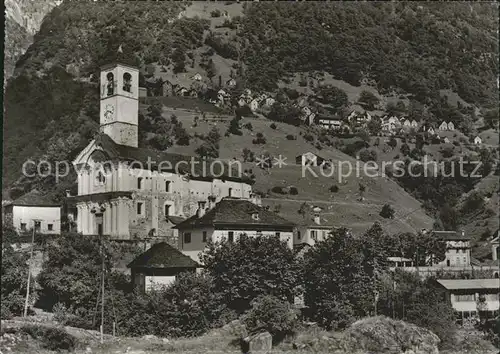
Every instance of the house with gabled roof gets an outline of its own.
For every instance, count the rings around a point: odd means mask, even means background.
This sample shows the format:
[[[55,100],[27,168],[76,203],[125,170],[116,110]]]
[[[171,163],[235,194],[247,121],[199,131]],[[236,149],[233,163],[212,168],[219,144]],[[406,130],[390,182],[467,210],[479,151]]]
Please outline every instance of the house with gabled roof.
[[[414,128],[418,128],[418,122],[416,120],[412,120],[411,123],[411,127]]]
[[[141,292],[146,292],[166,286],[174,282],[177,277],[182,273],[195,273],[201,266],[190,257],[185,255],[180,251],[171,245],[165,242],[161,242],[153,245],[147,250],[138,256],[131,262],[127,266],[131,271],[132,284]]]
[[[293,249],[293,231],[296,225],[275,213],[255,203],[245,199],[226,197],[215,204],[199,202],[197,213],[176,226],[180,233],[178,249],[199,263],[199,253],[204,250],[208,242],[234,242],[243,234],[252,237],[264,236],[269,237],[275,237],[287,243],[289,247]]]
[[[466,235],[464,231],[432,231],[436,238],[446,242],[446,247],[445,260],[438,264],[438,266],[455,267],[468,267],[471,263],[471,253],[470,236]]]
[[[19,198],[3,205],[4,221],[10,224],[20,233],[34,229],[37,233],[46,234],[59,234],[61,230],[61,204],[55,202],[48,196],[37,190],[32,190]]]
[[[441,130],[445,131],[448,130],[448,123],[444,121],[440,124],[440,125],[438,129]]]
[[[191,77],[191,79],[197,81],[201,81],[202,79],[202,78],[201,74],[197,73]]]
[[[294,235],[294,245],[305,244],[313,247],[316,242],[320,242],[326,240],[335,226],[334,223],[329,220],[327,216],[321,214],[322,209],[318,207],[314,207],[311,212],[307,212],[301,217],[297,217],[296,223],[297,223],[296,231]]]
[[[478,145],[482,144],[482,139],[478,136],[477,135],[474,139],[474,144]]]

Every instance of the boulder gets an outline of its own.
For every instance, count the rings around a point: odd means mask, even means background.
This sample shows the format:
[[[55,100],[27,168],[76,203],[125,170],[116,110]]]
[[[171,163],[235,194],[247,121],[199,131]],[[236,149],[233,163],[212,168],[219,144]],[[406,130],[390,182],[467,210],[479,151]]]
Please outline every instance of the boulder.
[[[239,320],[237,319],[230,322],[222,327],[222,330],[230,335],[235,336],[239,338],[244,338],[248,336],[248,332],[246,326]]]
[[[272,335],[267,331],[265,332],[257,333],[257,334],[244,338],[244,342],[246,348],[242,348],[245,353],[254,354],[264,354],[269,353],[272,349]]]
[[[394,353],[431,354],[439,354],[438,347],[440,340],[437,335],[427,329],[406,322],[395,320],[382,316],[376,316],[359,320],[352,324],[344,333],[343,344],[353,352],[357,350],[372,352]]]

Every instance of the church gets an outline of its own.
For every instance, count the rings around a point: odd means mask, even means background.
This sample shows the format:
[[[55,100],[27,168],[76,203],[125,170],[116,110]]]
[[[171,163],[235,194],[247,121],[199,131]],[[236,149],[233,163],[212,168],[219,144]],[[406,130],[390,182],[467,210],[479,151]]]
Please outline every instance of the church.
[[[139,85],[139,68],[117,63],[101,67],[100,77],[100,132],[72,162],[78,177],[78,195],[67,198],[76,208],[77,231],[85,235],[107,235],[110,239],[127,240],[162,237],[172,244],[177,244],[174,228],[175,224],[194,215],[201,209],[207,208],[226,197],[255,200],[252,191],[252,181],[246,176],[235,170],[230,162],[197,160],[190,156],[160,152],[138,147]]]

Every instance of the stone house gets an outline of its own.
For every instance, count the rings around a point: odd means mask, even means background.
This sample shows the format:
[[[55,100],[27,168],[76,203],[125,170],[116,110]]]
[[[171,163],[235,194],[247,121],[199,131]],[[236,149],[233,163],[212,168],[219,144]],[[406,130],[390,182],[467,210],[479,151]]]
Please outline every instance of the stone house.
[[[234,242],[240,235],[245,234],[250,237],[265,236],[278,238],[288,244],[293,249],[293,232],[295,224],[257,204],[257,200],[251,201],[238,198],[225,197],[216,204],[209,201],[208,205],[204,202],[199,202],[199,207],[196,214],[175,226],[180,235],[178,249],[199,263],[199,253],[204,250],[208,241],[217,242]]]
[[[20,233],[34,229],[37,233],[48,234],[59,234],[61,230],[61,204],[55,203],[49,198],[35,189],[19,198],[3,205],[3,221],[10,224]]]
[[[471,252],[470,237],[466,235],[463,231],[459,232],[453,231],[433,231],[434,235],[441,240],[445,240],[447,249],[445,255],[446,259],[439,263],[438,266],[455,267],[468,267],[471,263]]]
[[[295,160],[297,165],[301,165],[304,166],[308,165],[313,166],[320,166],[323,162],[327,161],[325,159],[311,152],[307,152],[297,156]]]

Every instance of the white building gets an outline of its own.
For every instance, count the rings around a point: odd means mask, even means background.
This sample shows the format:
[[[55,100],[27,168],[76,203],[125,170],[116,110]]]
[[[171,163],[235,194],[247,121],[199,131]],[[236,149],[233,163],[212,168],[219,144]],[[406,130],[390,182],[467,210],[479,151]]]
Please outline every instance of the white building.
[[[474,144],[478,145],[482,144],[482,139],[478,136],[477,135],[474,139]]]
[[[321,215],[321,209],[317,207],[313,209],[312,215],[306,215],[299,221],[297,221],[297,226],[296,231],[294,235],[294,244],[297,245],[302,244],[306,244],[310,246],[314,246],[318,242],[326,240],[329,236],[331,232],[334,227],[333,223],[329,222],[325,217]]]
[[[216,242],[234,242],[243,234],[252,237],[262,236],[275,237],[287,243],[289,247],[293,249],[293,232],[295,224],[258,205],[257,201],[252,202],[247,200],[226,197],[214,205],[200,202],[198,210],[196,214],[175,226],[180,233],[178,248],[185,254],[191,257],[194,261],[199,262],[199,253],[203,251],[209,241]]]
[[[479,310],[487,314],[489,318],[493,318],[498,315],[499,307],[499,297],[500,279],[439,279],[436,281],[441,287],[445,289],[447,298],[453,308],[458,314],[460,320],[466,319],[472,317],[477,317]]]
[[[61,205],[54,202],[36,190],[30,192],[4,206],[4,221],[12,224],[17,231],[21,233],[34,229],[37,233],[46,234],[59,234],[61,230]]]
[[[447,257],[437,266],[456,267],[466,267],[470,266],[471,262],[471,252],[470,237],[463,232],[447,231],[433,231],[434,235],[439,239],[445,241],[447,247],[445,255]]]
[[[138,148],[138,69],[127,65],[116,64],[103,67],[101,73],[102,89],[101,93],[100,132],[77,157],[73,162],[78,178],[78,195],[67,199],[76,207],[77,230],[85,235],[105,234],[114,239],[126,239],[160,237],[166,238],[170,244],[176,244],[175,235],[168,220],[168,216],[189,217],[195,213],[199,201],[218,200],[226,196],[250,198],[252,182],[229,164],[218,161],[196,161],[192,157]]]

